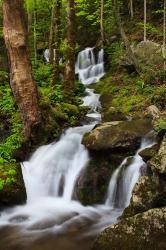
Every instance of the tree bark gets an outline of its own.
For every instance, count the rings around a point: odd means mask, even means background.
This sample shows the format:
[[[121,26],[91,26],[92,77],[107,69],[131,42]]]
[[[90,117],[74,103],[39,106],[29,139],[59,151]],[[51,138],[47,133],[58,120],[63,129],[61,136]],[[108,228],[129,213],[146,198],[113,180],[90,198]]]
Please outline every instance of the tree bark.
[[[41,114],[39,106],[38,94],[37,87],[33,79],[32,73],[32,69],[27,49],[27,41],[25,25],[24,21],[25,19],[23,6],[24,2],[23,0],[3,0],[3,30],[6,47],[7,49],[10,66],[10,83],[16,104],[17,104],[21,114],[24,126],[24,131],[27,138],[33,138],[36,130],[40,127],[41,123]]]
[[[53,64],[54,56],[54,51],[53,47],[54,43],[54,31],[56,14],[55,10],[56,6],[56,0],[54,0],[52,8],[51,23],[50,27],[49,42],[49,63],[52,64]]]
[[[146,0],[144,0],[144,41],[145,43],[147,39],[146,36],[146,32],[147,28],[146,30],[147,18],[147,9]]]
[[[104,0],[101,0],[101,4],[100,17],[100,25],[101,37],[101,41],[103,47],[105,39],[104,32]]]
[[[133,0],[130,0],[130,13],[131,21],[133,19],[134,15],[133,4]]]
[[[75,0],[68,0],[68,12],[67,31],[67,40],[66,59],[65,57],[66,62],[65,66],[64,83],[64,90],[66,95],[70,97],[70,94],[73,92],[75,84],[75,48],[76,44],[75,37]]]
[[[33,12],[34,16],[34,54],[35,64],[37,60],[37,34],[36,30],[37,22],[37,5],[36,0],[34,0],[34,14]]]
[[[164,7],[163,22],[163,42],[162,51],[164,63],[163,62],[164,74],[164,84],[166,81],[166,0],[164,0]]]
[[[60,57],[60,53],[61,35],[61,10],[62,4],[61,0],[56,0],[55,5],[55,19],[54,36],[55,37],[54,40],[55,40],[54,43],[53,50],[54,48],[54,58],[53,75],[53,84],[56,84],[60,79],[59,65]]]
[[[135,56],[130,45],[130,43],[126,35],[122,25],[121,22],[119,11],[118,1],[117,0],[113,0],[112,2],[113,8],[113,12],[116,24],[117,25],[123,41],[125,45],[128,55],[134,66],[137,73],[139,74],[140,71],[139,66],[139,65]]]

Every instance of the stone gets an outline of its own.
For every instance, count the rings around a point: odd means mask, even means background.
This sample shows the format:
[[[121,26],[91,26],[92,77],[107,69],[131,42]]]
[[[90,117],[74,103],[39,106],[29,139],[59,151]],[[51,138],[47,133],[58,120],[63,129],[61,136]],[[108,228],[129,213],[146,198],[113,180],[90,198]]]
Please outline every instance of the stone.
[[[161,144],[158,154],[151,159],[148,163],[149,167],[151,168],[154,173],[165,174],[166,174],[166,136],[165,136]]]
[[[141,213],[129,218],[121,220],[120,222],[104,230],[99,236],[96,240],[92,249],[93,250],[134,250],[152,250],[152,249],[156,250],[161,249],[159,250],[164,250],[166,245],[166,207],[162,207],[164,208],[153,209],[146,211],[148,212]]]
[[[157,200],[160,193],[160,189],[159,178],[155,176],[142,176],[139,180],[137,184],[135,186],[133,191],[132,196],[129,207],[126,208],[122,216],[123,218],[128,217],[130,217],[137,214],[137,213],[144,212],[154,207],[155,205],[156,200]]]
[[[129,151],[133,153],[134,153],[136,149],[140,146],[141,138],[147,134],[150,131],[151,127],[151,121],[149,120],[143,120],[139,119],[141,120],[125,121],[117,121],[104,123],[98,126],[93,130],[89,133],[84,136],[83,140],[83,144],[90,150],[103,151],[103,150],[116,151],[120,152],[121,151]]]
[[[153,120],[155,120],[159,118],[160,116],[160,112],[158,108],[154,105],[152,105],[148,107],[146,111],[146,114],[151,116]]]
[[[1,164],[0,167],[0,206],[6,206],[17,205],[22,203],[26,201],[26,193],[23,178],[20,164],[18,163],[8,163],[4,164]]]
[[[154,144],[152,147],[144,149],[139,152],[139,154],[143,159],[145,162],[146,162],[156,155],[158,151],[158,146],[159,148],[158,144]]]
[[[152,41],[147,40],[146,42],[143,41],[137,44],[136,47],[133,47],[133,51],[136,57],[139,62],[140,63],[146,65],[156,64],[164,62],[163,61],[161,45]]]

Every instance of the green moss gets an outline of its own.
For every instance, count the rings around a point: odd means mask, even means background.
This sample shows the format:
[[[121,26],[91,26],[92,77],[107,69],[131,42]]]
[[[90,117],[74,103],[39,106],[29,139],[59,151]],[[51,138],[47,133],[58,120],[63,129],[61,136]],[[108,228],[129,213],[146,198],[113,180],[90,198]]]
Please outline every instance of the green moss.
[[[75,105],[67,103],[64,103],[62,106],[65,112],[70,115],[73,116],[74,115],[78,115],[79,111],[78,107]]]
[[[2,165],[1,163],[0,168],[0,191],[4,189],[8,189],[17,182],[17,164],[13,164],[7,163],[9,164],[4,164]]]

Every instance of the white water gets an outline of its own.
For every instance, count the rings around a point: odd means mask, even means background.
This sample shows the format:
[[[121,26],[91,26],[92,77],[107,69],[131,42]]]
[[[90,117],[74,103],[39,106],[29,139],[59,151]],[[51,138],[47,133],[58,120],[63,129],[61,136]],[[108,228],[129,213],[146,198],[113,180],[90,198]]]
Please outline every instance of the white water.
[[[104,69],[104,53],[103,49],[100,50],[98,54],[98,58],[96,60],[94,52],[94,48],[86,48],[85,50],[81,51],[78,55],[78,56],[75,69],[76,74],[78,74],[79,78],[79,79],[83,84],[88,85],[95,82],[99,81],[105,74]]]
[[[87,88],[83,101],[83,105],[91,107],[87,115],[92,123],[81,127],[69,128],[61,137],[59,141],[39,148],[28,161],[22,164],[22,168],[27,194],[27,203],[22,206],[18,206],[8,210],[4,210],[1,214],[0,219],[0,225],[18,226],[24,229],[24,233],[29,230],[40,233],[44,230],[51,232],[64,232],[70,229],[71,225],[76,225],[83,221],[86,227],[87,234],[96,233],[111,224],[116,222],[117,218],[120,216],[124,209],[129,203],[131,196],[131,192],[141,173],[141,168],[144,163],[137,152],[133,159],[132,163],[125,167],[123,166],[127,163],[127,159],[117,168],[111,178],[108,190],[106,202],[102,205],[88,207],[84,206],[78,201],[74,200],[75,194],[75,185],[78,178],[81,174],[88,167],[89,157],[88,152],[81,142],[84,134],[92,129],[101,119],[100,111],[101,105],[99,100],[100,96],[91,89]],[[98,59],[96,65],[93,49],[89,48],[79,53],[76,67],[76,71],[79,75],[83,83],[87,85],[100,79],[104,74],[103,51],[99,51]],[[146,139],[142,143],[141,148],[148,147],[153,144]]]
[[[143,138],[142,141],[140,148],[136,153],[134,157],[129,157],[125,158],[123,162],[120,165],[114,172],[110,181],[106,202],[105,204],[112,207],[113,208],[123,208],[123,209],[129,206],[133,188],[141,175],[141,169],[146,167],[146,165],[142,158],[139,154],[140,151],[146,148],[152,147],[155,143],[153,137],[149,138]],[[129,163],[127,162],[130,161]]]

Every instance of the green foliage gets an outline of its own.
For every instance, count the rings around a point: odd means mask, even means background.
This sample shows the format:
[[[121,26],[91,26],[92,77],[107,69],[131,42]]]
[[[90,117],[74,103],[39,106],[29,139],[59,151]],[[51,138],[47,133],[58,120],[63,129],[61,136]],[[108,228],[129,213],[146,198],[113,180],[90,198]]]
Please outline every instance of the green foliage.
[[[11,164],[7,163],[9,164],[1,164],[0,167],[0,191],[4,189],[6,187],[15,183],[16,181],[17,173],[16,169],[17,165]]]
[[[147,23],[146,26],[148,36],[149,35],[155,35],[162,36],[162,32],[151,23]],[[137,27],[143,30],[144,28],[144,23],[143,22],[139,22],[135,25],[137,25]]]
[[[159,119],[158,119],[155,125],[155,130],[158,132],[164,131],[166,134],[166,119],[161,118]]]
[[[112,43],[109,47],[106,47],[106,53],[107,53],[109,57],[109,61],[111,62],[111,68],[114,69],[118,67],[120,62],[124,55],[125,51],[125,50],[121,42],[116,42]]]
[[[11,162],[15,161],[13,158],[13,153],[20,147],[22,138],[22,134],[21,133],[22,129],[22,125],[21,120],[19,114],[15,108],[12,94],[10,86],[5,82],[1,82],[3,83],[0,83],[0,96],[1,94],[0,103],[0,117],[2,116],[5,123],[4,116],[7,120],[10,125],[11,123],[10,128],[9,135],[5,140],[0,142],[0,163]],[[6,82],[8,80],[8,74],[5,72],[0,71],[0,80],[5,79]]]

